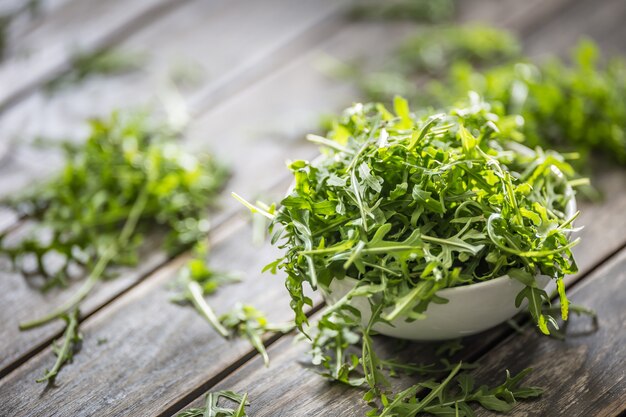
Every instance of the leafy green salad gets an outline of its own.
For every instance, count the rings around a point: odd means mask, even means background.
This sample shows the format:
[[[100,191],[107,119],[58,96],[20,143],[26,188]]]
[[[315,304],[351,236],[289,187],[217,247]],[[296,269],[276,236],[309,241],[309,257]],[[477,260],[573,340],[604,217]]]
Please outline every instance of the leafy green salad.
[[[274,240],[284,251],[284,255],[266,268],[284,270],[297,325],[302,331],[307,319],[303,308],[313,303],[304,293],[305,284],[328,291],[331,281],[351,277],[359,283],[343,302],[354,296],[367,296],[382,311],[378,320],[388,322],[400,317],[413,320],[422,318],[429,304],[447,302],[436,294],[438,290],[489,280],[507,274],[526,285],[515,301],[519,305],[526,297],[533,318],[543,333],[549,334],[549,323],[558,329],[555,318],[542,314],[542,305],[550,302],[547,293],[537,286],[536,277],[539,273],[556,279],[562,305],[562,318],[566,320],[568,305],[562,278],[578,270],[570,250],[579,240],[569,241],[569,234],[576,215],[566,216],[566,205],[573,195],[566,178],[575,174],[564,157],[556,152],[525,148],[519,144],[522,119],[516,116],[502,117],[490,112],[489,105],[473,95],[468,105],[440,114],[411,115],[407,102],[399,96],[394,100],[394,114],[380,104],[358,104],[346,110],[326,137],[312,136],[308,138],[322,146],[322,155],[313,162],[295,161],[289,166],[295,177],[295,185],[278,210],[271,208],[264,213],[273,219]]]

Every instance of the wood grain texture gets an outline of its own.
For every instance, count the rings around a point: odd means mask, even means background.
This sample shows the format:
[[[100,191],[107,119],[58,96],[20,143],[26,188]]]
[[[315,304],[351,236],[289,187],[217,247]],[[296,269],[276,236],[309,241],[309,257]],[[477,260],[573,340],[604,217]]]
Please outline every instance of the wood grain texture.
[[[23,361],[23,357],[49,344],[51,339],[58,336],[64,327],[62,322],[56,321],[44,326],[21,332],[18,328],[19,323],[42,316],[52,310],[69,297],[81,285],[81,281],[74,281],[66,288],[61,290],[55,289],[43,294],[18,272],[13,272],[9,263],[5,258],[0,263],[0,275],[2,292],[0,296],[2,307],[0,311],[0,320],[3,324],[0,328],[0,376],[3,376]],[[98,284],[92,293],[84,302],[81,309],[82,315],[87,315],[106,304],[110,299],[126,290],[168,260],[166,254],[158,249],[160,240],[146,243],[141,254],[142,262],[135,268],[120,268],[118,278]]]
[[[594,331],[589,317],[572,316],[567,331],[568,337],[563,341],[538,336],[532,328],[526,327],[523,334],[516,334],[505,340],[480,360],[481,366],[475,374],[477,381],[491,383],[503,378],[506,369],[516,372],[528,367],[535,369],[524,382],[530,385],[545,387],[546,392],[536,401],[519,403],[510,416],[524,416],[613,417],[626,410],[626,371],[623,365],[626,357],[626,333],[623,326],[626,321],[626,301],[623,296],[623,289],[626,285],[626,249],[608,261],[572,291],[571,296],[572,302],[594,309],[599,314],[599,329]],[[482,410],[480,416],[495,415]]]
[[[21,47],[21,43],[27,36],[31,32],[41,25],[47,17],[55,12],[65,4],[72,0],[39,0],[34,9],[30,8],[27,1],[21,0],[5,0],[0,3],[0,16],[9,17],[10,20],[4,31],[5,41],[3,53],[0,57],[0,63],[5,60],[10,59],[15,55],[19,55]]]
[[[14,48],[13,58],[4,62],[0,70],[0,112],[17,101],[39,84],[68,67],[74,53],[96,50],[116,44],[135,31],[172,8],[189,0],[110,0],[106,1],[90,0],[74,0],[63,5],[53,12],[37,27],[20,38]]]
[[[129,49],[144,50],[155,44],[162,45],[159,54],[154,56],[141,78],[139,74],[112,79],[95,80],[92,84],[56,98],[43,109],[31,108],[30,103],[39,103],[39,97],[34,97],[16,108],[15,114],[25,116],[26,122],[36,120],[37,115],[46,114],[41,122],[44,133],[56,130],[69,133],[73,129],[82,132],[83,118],[97,114],[107,114],[113,107],[154,100],[156,81],[165,77],[171,63],[178,59],[198,58],[200,63],[211,68],[210,72],[217,72],[222,68],[234,68],[247,67],[253,58],[257,63],[262,56],[271,61],[276,50],[275,45],[288,43],[288,39],[297,38],[317,21],[338,10],[340,3],[332,1],[309,2],[290,8],[291,0],[271,0],[264,2],[264,7],[254,6],[250,14],[242,13],[242,1],[224,2],[218,10],[213,3],[194,3],[182,8],[129,41]],[[0,318],[8,324],[0,329],[0,350],[7,352],[0,359],[0,375],[6,374],[19,359],[49,342],[61,329],[59,323],[25,332],[19,332],[17,323],[46,312],[67,298],[79,283],[65,289],[42,294],[29,286],[19,274],[9,272],[8,266],[4,265],[0,272],[0,301],[8,307],[0,311]],[[61,160],[50,154],[50,149],[37,149],[26,146],[18,149],[10,164],[1,168],[0,190],[7,192],[13,191],[37,176],[47,175],[58,167]],[[125,270],[122,278],[98,287],[84,305],[83,314],[89,314],[136,283],[168,258],[158,248],[158,242],[152,242],[138,271]],[[245,145],[244,135],[231,136],[221,144],[206,137],[223,139],[235,129],[223,125],[221,129],[199,139],[194,148],[203,152],[218,147],[220,157],[229,160],[231,169],[247,177],[253,173],[244,160],[237,160],[236,156]],[[15,219],[15,213],[6,210],[0,217],[6,225]],[[232,209],[213,220],[216,226],[234,213]],[[256,155],[267,162],[271,161],[271,154],[260,149]],[[239,128],[246,125],[237,122],[238,116],[232,112],[229,123]],[[222,85],[218,77],[209,77],[207,85]],[[207,39],[223,38],[223,42],[207,44]],[[248,29],[242,36],[239,23],[244,23]],[[36,169],[43,159],[47,161],[43,169]],[[194,95],[194,91],[186,91],[187,100]],[[200,28],[193,31],[185,31],[188,26]],[[231,78],[230,83],[234,89],[237,81]],[[282,167],[282,158],[275,162]],[[270,26],[268,21],[279,27]],[[316,39],[309,39],[315,45]]]

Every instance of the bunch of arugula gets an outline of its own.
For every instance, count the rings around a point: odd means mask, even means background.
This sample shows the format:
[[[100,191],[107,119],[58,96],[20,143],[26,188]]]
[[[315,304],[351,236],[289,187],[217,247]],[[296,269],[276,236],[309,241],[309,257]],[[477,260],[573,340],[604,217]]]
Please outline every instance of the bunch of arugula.
[[[482,70],[477,70],[469,63],[462,60],[455,63],[448,76],[441,81],[435,81],[426,86],[427,93],[417,100],[423,104],[439,106],[459,100],[470,90],[477,91],[493,104],[495,112],[499,114],[519,114],[526,120],[522,131],[530,145],[537,145],[580,153],[584,157],[595,150],[621,164],[626,164],[626,61],[620,58],[613,58],[603,65],[599,65],[600,55],[596,46],[590,41],[582,41],[572,52],[573,65],[565,65],[561,60],[554,58],[537,66],[524,60],[495,66]],[[586,159],[582,159],[581,167],[586,164]]]
[[[267,267],[285,270],[297,326],[302,330],[306,320],[303,308],[312,301],[303,294],[303,283],[328,291],[332,281],[350,277],[360,282],[354,292],[376,299],[385,311],[380,318],[388,322],[402,316],[414,321],[421,317],[430,302],[445,302],[435,294],[440,289],[475,283],[508,274],[526,285],[516,302],[528,297],[530,312],[543,333],[549,333],[547,322],[556,326],[556,320],[541,313],[542,304],[549,300],[547,294],[536,286],[535,275],[542,274],[556,279],[563,304],[562,318],[567,318],[567,303],[561,279],[577,270],[570,250],[578,241],[569,242],[568,235],[576,215],[565,219],[565,207],[571,197],[566,180],[554,174],[556,168],[568,177],[575,173],[561,154],[540,149],[520,151],[514,139],[521,139],[517,117],[499,117],[489,111],[489,106],[477,97],[466,107],[456,108],[445,114],[415,116],[410,113],[406,100],[396,97],[394,115],[380,104],[356,105],[345,112],[325,138],[310,137],[323,146],[323,155],[314,162],[296,161],[289,166],[295,177],[295,186],[275,213],[265,213],[273,219],[274,237],[286,254]]]
[[[80,288],[61,305],[45,316],[20,324],[21,329],[35,328],[56,319],[64,319],[73,330],[65,333],[62,353],[54,367],[42,380],[52,380],[63,363],[71,358],[72,346],[78,340],[76,308],[100,280],[112,275],[112,266],[134,265],[140,257],[140,248],[148,233],[157,238],[164,235],[163,245],[170,254],[179,253],[206,237],[209,227],[207,211],[226,177],[225,170],[207,155],[196,156],[182,150],[176,143],[180,132],[153,122],[143,114],[114,114],[107,120],[91,121],[91,133],[83,144],[65,146],[67,163],[58,176],[5,203],[36,224],[27,238],[12,242],[5,236],[0,236],[0,252],[9,257],[16,267],[45,278],[44,289],[67,285],[73,271],[88,271],[88,275]],[[50,259],[60,260],[60,266],[50,269]],[[35,261],[34,272],[28,268]]]
[[[424,96],[423,84],[433,79],[446,78],[449,67],[459,62],[469,63],[476,68],[482,68],[503,62],[509,62],[520,57],[521,45],[514,36],[505,31],[487,26],[475,25],[465,26],[443,26],[427,29],[411,36],[398,46],[385,62],[382,68],[376,71],[364,72],[359,64],[339,64],[333,72],[340,77],[357,85],[367,100],[389,102],[391,98],[397,94],[403,95],[411,101],[432,106]]]
[[[527,298],[531,316],[543,334],[558,329],[557,320],[542,309],[551,299],[537,284],[535,277],[540,273],[555,278],[561,302],[561,318],[567,320],[569,304],[564,290],[563,277],[578,270],[570,250],[578,241],[569,242],[568,233],[577,214],[566,218],[566,205],[573,196],[566,179],[576,174],[562,154],[520,146],[522,120],[515,116],[498,116],[475,94],[467,105],[439,114],[411,114],[406,100],[395,97],[393,114],[380,104],[358,104],[346,110],[341,118],[337,119],[327,137],[309,136],[310,140],[322,146],[322,155],[313,162],[295,161],[290,166],[296,180],[290,194],[281,201],[279,208],[254,206],[243,201],[251,210],[272,219],[273,242],[283,248],[285,255],[266,267],[269,271],[284,270],[297,325],[304,334],[310,333],[304,307],[313,303],[304,293],[304,284],[328,292],[334,279],[354,278],[357,283],[349,293],[327,309],[317,323],[311,339],[313,364],[321,366],[321,376],[352,386],[369,386],[364,399],[373,406],[370,416],[412,416],[422,413],[474,416],[468,403],[475,402],[490,410],[509,411],[518,399],[536,397],[543,391],[535,387],[519,387],[520,380],[529,370],[505,381],[500,387],[473,389],[474,382],[467,374],[456,375],[465,365],[442,361],[443,367],[408,364],[378,357],[372,338],[374,324],[399,319],[420,320],[431,302],[447,302],[436,294],[440,289],[480,282],[507,274],[525,285],[515,301],[518,306]],[[399,372],[438,376],[447,370],[450,374],[440,383],[430,378],[390,397],[388,376]],[[367,297],[372,313],[368,323],[363,323],[360,311],[351,305],[352,298]],[[461,389],[454,391],[448,385],[456,379]],[[418,392],[431,391],[420,399]]]

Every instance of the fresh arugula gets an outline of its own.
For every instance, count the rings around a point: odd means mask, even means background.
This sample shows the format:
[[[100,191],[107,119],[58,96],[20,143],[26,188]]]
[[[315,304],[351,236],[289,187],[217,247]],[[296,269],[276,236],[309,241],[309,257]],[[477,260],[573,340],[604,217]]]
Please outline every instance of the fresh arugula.
[[[205,318],[214,329],[223,337],[227,337],[231,334],[222,324],[213,309],[206,301],[204,296],[215,293],[220,286],[240,281],[240,279],[236,274],[218,272],[212,269],[207,262],[208,250],[208,243],[198,243],[194,248],[194,255],[179,272],[178,277],[174,285],[177,291],[176,295],[172,297],[172,301],[181,304],[189,304],[193,305],[200,315]]]
[[[246,414],[245,407],[250,405],[247,400],[248,394],[244,393],[243,395],[230,391],[218,391],[216,392],[211,392],[206,394],[204,407],[198,408],[191,408],[180,412],[175,416],[180,417],[248,417],[248,414]],[[236,408],[229,408],[219,405],[220,399],[225,399],[235,404]]]
[[[565,207],[571,195],[564,177],[553,174],[556,168],[568,176],[575,173],[563,156],[551,151],[521,149],[513,140],[521,138],[515,117],[499,117],[491,112],[487,104],[474,97],[470,106],[452,109],[446,114],[413,116],[405,99],[395,98],[395,115],[379,104],[357,105],[348,109],[323,141],[323,154],[315,162],[295,161],[290,167],[295,177],[295,186],[275,213],[264,213],[273,218],[274,238],[286,254],[269,267],[285,270],[297,326],[302,330],[307,320],[302,308],[311,301],[303,293],[303,283],[328,291],[332,280],[350,277],[359,281],[368,297],[378,297],[384,310],[381,319],[387,321],[402,317],[410,320],[419,319],[431,301],[444,302],[434,295],[438,290],[487,280],[509,273],[527,286],[518,298],[529,298],[534,318],[542,331],[548,333],[546,322],[557,323],[542,314],[541,307],[546,299],[537,287],[534,277],[538,272],[558,280],[577,269],[570,250],[578,241],[570,242],[567,236],[575,217],[565,218]]]
[[[246,339],[261,355],[267,367],[269,363],[269,358],[263,342],[265,335],[273,333],[286,333],[293,329],[293,324],[275,324],[270,322],[261,311],[250,305],[237,303],[233,309],[218,317],[211,305],[206,301],[205,296],[215,293],[221,286],[241,281],[240,277],[232,273],[217,272],[210,267],[207,260],[208,250],[208,243],[198,243],[194,249],[194,255],[179,272],[177,279],[174,284],[176,294],[172,297],[172,301],[181,304],[191,304],[202,317],[224,338],[240,337]]]
[[[52,349],[57,358],[55,363],[51,369],[46,371],[43,377],[36,381],[39,382],[53,381],[61,368],[64,364],[71,361],[75,352],[77,351],[79,345],[82,340],[82,336],[79,332],[78,325],[79,314],[78,309],[74,309],[70,313],[66,314],[61,317],[66,323],[65,331],[59,342],[53,342]]]
[[[457,376],[463,364],[459,363],[452,370],[447,377],[440,382],[433,380],[421,382],[408,388],[389,398],[385,395],[381,396],[382,408],[373,410],[366,415],[373,417],[413,417],[421,413],[438,416],[457,416],[472,417],[476,415],[469,403],[477,403],[485,409],[498,412],[509,412],[519,399],[536,398],[544,392],[541,388],[530,386],[520,386],[520,381],[532,370],[529,368],[512,377],[507,370],[506,379],[501,385],[491,388],[483,385],[476,389],[474,379],[471,375],[464,373]],[[417,394],[427,389],[429,393],[420,398]],[[452,382],[457,382],[458,388],[454,390]]]
[[[140,256],[140,250],[147,234],[162,233],[165,248],[172,254],[179,253],[206,237],[209,227],[207,208],[213,201],[225,178],[225,171],[206,155],[196,156],[182,150],[176,143],[179,133],[165,126],[155,124],[142,114],[113,114],[109,120],[95,120],[91,122],[91,132],[84,145],[66,145],[66,165],[58,176],[5,203],[37,224],[28,237],[12,243],[0,235],[0,252],[9,257],[16,268],[27,270],[30,258],[35,260],[35,272],[46,280],[45,288],[67,285],[72,270],[90,271],[81,287],[61,305],[45,316],[20,324],[21,329],[35,328],[56,319],[67,319],[67,315],[77,307],[99,281],[112,275],[112,267],[135,264]],[[77,339],[75,331],[66,331],[64,344],[73,345]],[[43,380],[52,380],[59,368],[55,365],[54,372],[47,373]],[[50,259],[59,259],[60,267],[50,268]],[[71,327],[75,320],[68,322],[67,329]],[[72,352],[71,347],[63,352]]]
[[[543,334],[558,329],[557,321],[544,308],[551,300],[536,282],[537,273],[553,277],[562,300],[567,300],[561,279],[577,269],[570,249],[579,241],[567,238],[577,214],[566,218],[566,205],[574,195],[566,180],[576,174],[562,154],[524,147],[518,117],[497,115],[476,95],[471,95],[469,104],[439,113],[412,114],[406,100],[396,96],[392,113],[381,104],[356,104],[335,121],[327,137],[309,136],[310,140],[321,146],[321,155],[315,161],[293,161],[290,166],[295,178],[294,186],[278,207],[257,207],[234,195],[252,211],[271,219],[272,242],[282,249],[285,255],[265,268],[273,271],[284,270],[298,329],[310,338],[312,361],[323,377],[354,387],[368,386],[364,399],[375,406],[370,416],[413,416],[423,412],[439,415],[474,415],[468,403],[475,402],[490,410],[508,411],[517,399],[541,395],[538,388],[517,388],[526,371],[495,388],[481,387],[474,391],[470,376],[455,376],[465,366],[442,360],[443,366],[407,364],[378,357],[372,338],[374,324],[399,319],[420,320],[431,302],[447,302],[436,294],[440,289],[472,284],[507,274],[524,284],[515,304],[527,299],[531,316]],[[335,304],[329,306],[311,332],[303,307],[312,303],[304,292],[304,285],[328,292],[333,281],[348,277],[357,280],[356,286]],[[399,372],[438,375],[447,370],[451,373],[440,383],[428,379],[389,398],[389,377]],[[350,304],[354,297],[367,297],[373,314],[365,326],[359,310]],[[453,354],[463,347],[457,341],[441,346],[437,354]],[[447,386],[457,377],[463,388],[456,394]],[[568,315],[567,301],[559,311],[564,321]],[[423,397],[416,395],[426,389],[431,391]]]
[[[344,66],[340,74],[358,85],[366,99],[388,102],[397,94],[401,94],[420,107],[444,108],[465,100],[469,91],[476,91],[492,104],[492,112],[500,116],[519,115],[524,119],[520,129],[528,145],[578,153],[580,161],[574,162],[579,170],[587,167],[589,153],[596,151],[621,164],[626,164],[626,129],[623,122],[626,118],[626,63],[623,58],[602,59],[595,43],[584,39],[572,52],[572,66],[557,57],[536,65],[522,55],[519,40],[508,31],[482,26],[471,26],[432,27],[408,39],[389,56],[383,69],[375,72],[364,72],[357,66]]]
[[[427,107],[436,105],[441,106],[443,100],[434,100],[425,94],[425,88],[429,88],[431,80],[446,78],[450,67],[460,62],[471,64],[474,68],[487,68],[496,64],[520,58],[521,45],[513,35],[506,31],[487,26],[478,25],[456,26],[438,26],[422,30],[406,39],[387,58],[382,68],[375,71],[363,71],[362,66],[357,63],[344,63],[337,61],[329,70],[332,75],[357,85],[366,100],[388,102],[398,93],[406,97],[411,101]],[[446,107],[454,102],[445,102]],[[465,89],[463,96],[467,95]]]
[[[465,95],[468,90],[477,91],[493,104],[496,114],[520,114],[524,120],[522,132],[531,146],[538,145],[576,152],[585,156],[594,151],[600,151],[604,156],[621,164],[626,164],[626,129],[624,123],[626,119],[626,62],[621,58],[613,58],[603,65],[597,48],[590,40],[584,40],[572,52],[573,65],[568,65],[555,58],[538,65],[525,61],[509,63],[478,71],[467,61],[456,62],[447,77],[426,87],[427,92],[419,102],[434,105],[453,102]],[[579,165],[584,166],[587,162],[586,157]]]

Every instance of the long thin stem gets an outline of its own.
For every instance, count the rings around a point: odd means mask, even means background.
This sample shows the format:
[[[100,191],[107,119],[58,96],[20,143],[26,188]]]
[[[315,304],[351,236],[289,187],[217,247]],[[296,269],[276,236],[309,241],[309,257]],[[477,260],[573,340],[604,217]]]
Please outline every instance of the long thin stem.
[[[57,353],[57,358],[53,367],[41,378],[36,380],[37,383],[54,379],[64,362],[70,358],[70,352],[77,337],[78,315],[78,310],[75,310],[67,316],[68,323],[63,336],[63,343],[60,349]]]
[[[220,335],[226,338],[231,334],[228,331],[220,322],[217,316],[213,310],[203,297],[202,289],[198,283],[194,281],[192,281],[187,284],[187,288],[190,296],[190,300],[199,313],[211,324]]]
[[[75,293],[64,303],[46,315],[37,319],[19,324],[19,328],[22,330],[38,327],[62,316],[76,306],[88,295],[100,278],[113,258],[118,254],[120,249],[126,246],[130,238],[134,232],[137,224],[146,205],[148,197],[148,193],[146,188],[144,188],[134,204],[131,210],[117,241],[111,244],[100,257],[86,280],[76,293]]]

